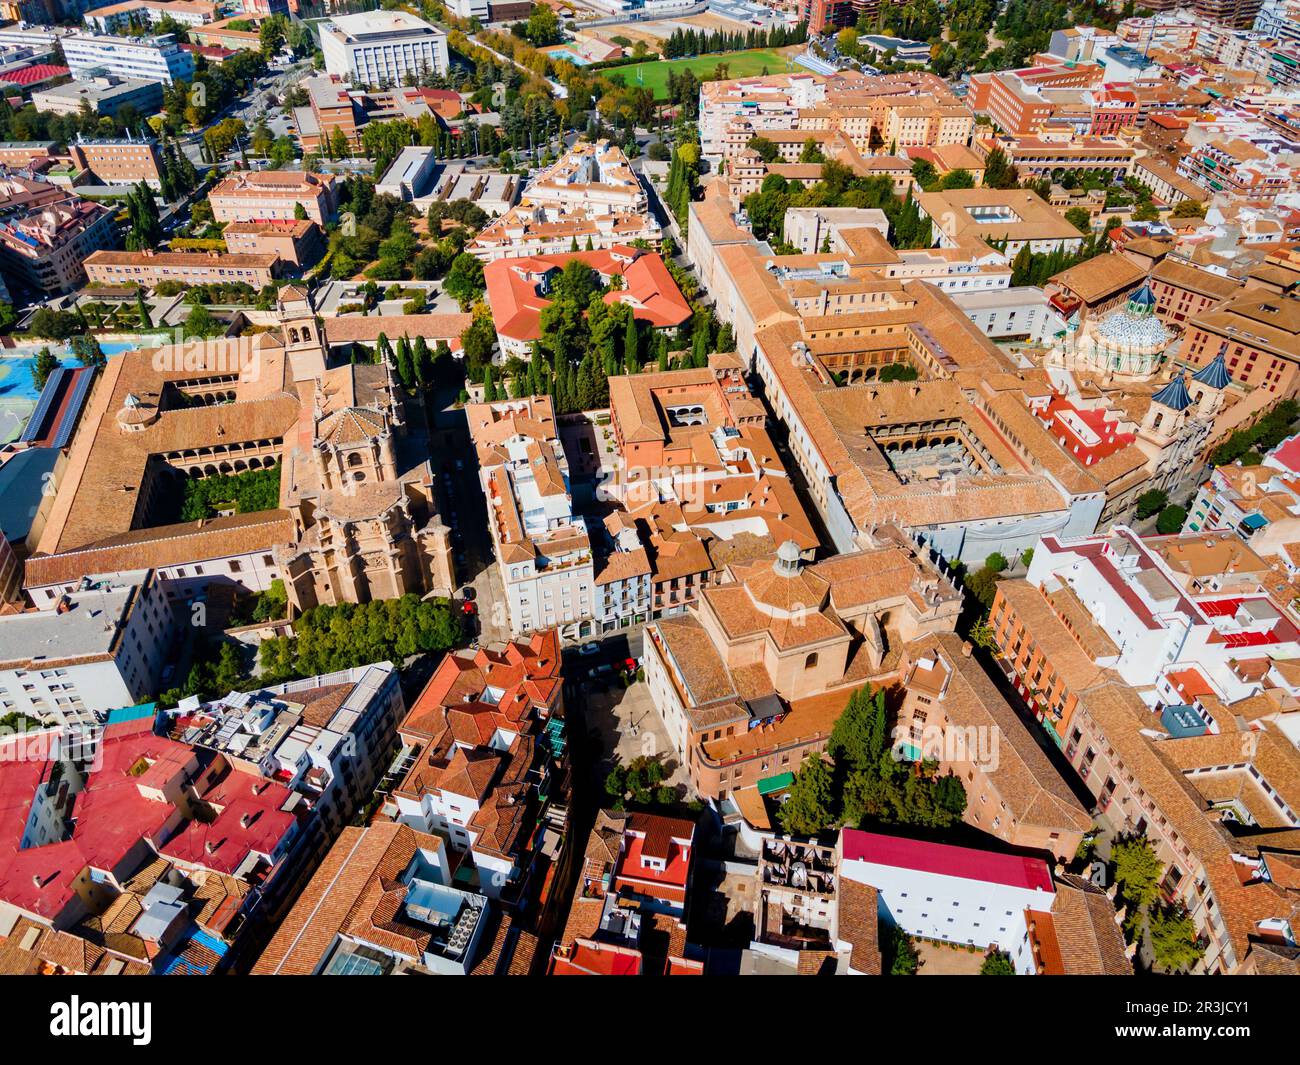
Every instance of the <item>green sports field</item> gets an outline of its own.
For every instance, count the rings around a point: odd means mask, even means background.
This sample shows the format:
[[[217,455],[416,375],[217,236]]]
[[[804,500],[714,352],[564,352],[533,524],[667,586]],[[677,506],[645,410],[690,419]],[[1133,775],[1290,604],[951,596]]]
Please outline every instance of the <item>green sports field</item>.
[[[787,67],[787,53],[796,54],[802,49],[796,47],[784,50],[763,49],[708,55],[685,59],[652,61],[642,64],[629,64],[609,69],[601,73],[622,75],[629,87],[642,85],[652,90],[657,98],[664,98],[669,72],[681,73],[689,68],[700,80],[712,80],[716,67],[725,63],[728,78],[746,77],[761,74],[765,67],[770,74],[786,73]]]

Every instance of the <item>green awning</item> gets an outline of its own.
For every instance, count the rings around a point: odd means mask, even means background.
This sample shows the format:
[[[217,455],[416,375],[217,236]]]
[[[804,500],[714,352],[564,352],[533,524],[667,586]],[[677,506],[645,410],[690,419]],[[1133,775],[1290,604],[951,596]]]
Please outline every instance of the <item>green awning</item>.
[[[757,787],[760,795],[767,795],[787,789],[794,783],[794,775],[791,771],[763,779],[758,782]]]

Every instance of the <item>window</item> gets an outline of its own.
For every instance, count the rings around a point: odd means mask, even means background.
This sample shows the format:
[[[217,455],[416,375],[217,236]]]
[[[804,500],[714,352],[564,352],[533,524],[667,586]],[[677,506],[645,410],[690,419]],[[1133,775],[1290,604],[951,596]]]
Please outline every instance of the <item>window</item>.
[[[816,667],[818,662],[818,654],[815,651],[806,657],[804,669],[811,669]]]

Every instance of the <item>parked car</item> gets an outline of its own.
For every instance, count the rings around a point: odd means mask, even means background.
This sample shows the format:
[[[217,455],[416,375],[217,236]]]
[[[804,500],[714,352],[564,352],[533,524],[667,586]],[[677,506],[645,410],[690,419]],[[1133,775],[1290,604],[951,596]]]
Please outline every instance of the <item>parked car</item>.
[[[588,657],[600,653],[600,644],[595,642],[590,642],[583,645],[579,648],[579,654],[584,657]]]

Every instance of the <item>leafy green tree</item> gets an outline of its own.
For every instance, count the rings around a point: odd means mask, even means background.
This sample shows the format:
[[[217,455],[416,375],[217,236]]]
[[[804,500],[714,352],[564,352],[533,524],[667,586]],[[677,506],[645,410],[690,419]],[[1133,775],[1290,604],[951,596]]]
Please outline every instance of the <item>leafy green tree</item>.
[[[1018,177],[1013,166],[1009,162],[1005,152],[1001,147],[994,147],[988,154],[985,161],[984,185],[990,188],[997,189],[1014,188],[1018,182]]]
[[[418,595],[409,594],[400,598],[311,608],[294,620],[294,635],[263,640],[259,648],[260,683],[267,684],[386,660],[400,663],[412,655],[446,650],[459,645],[463,639],[462,616],[447,599],[422,600]]]
[[[99,343],[93,335],[86,333],[72,337],[71,344],[72,353],[83,366],[102,368],[106,363],[106,358]]]
[[[192,338],[207,338],[223,335],[226,331],[226,326],[213,316],[206,305],[201,302],[191,306],[190,312],[182,327],[184,335],[187,339]]]
[[[214,517],[222,510],[233,509],[237,514],[275,509],[279,506],[280,486],[280,465],[276,465],[268,469],[250,470],[232,474],[221,474],[199,479],[188,479],[183,482],[178,520],[187,522]]]
[[[1139,519],[1145,519],[1161,511],[1168,504],[1168,495],[1164,490],[1153,489],[1139,495],[1136,501],[1136,514]]]
[[[799,162],[807,164],[812,163],[821,163],[825,162],[825,157],[817,141],[814,138],[810,137],[805,139],[800,152]]]
[[[811,752],[806,754],[791,786],[787,799],[779,808],[777,815],[784,832],[802,836],[815,836],[834,826],[833,778],[830,768],[818,753]]]
[[[41,349],[35,358],[32,370],[32,378],[37,390],[43,389],[49,378],[60,365],[60,360],[50,352],[50,348],[46,347]]]
[[[482,262],[470,253],[461,252],[453,261],[444,283],[444,290],[457,301],[463,310],[467,310],[485,292],[484,271]]]
[[[970,189],[975,187],[974,176],[967,170],[963,168],[955,168],[944,175],[940,183],[940,189],[944,191]]]
[[[919,375],[917,368],[907,363],[889,363],[881,369],[878,376],[881,382],[905,382],[918,380]]]
[[[394,360],[397,375],[405,389],[409,390],[415,387],[416,381],[415,370],[410,343],[406,336],[401,336],[395,345]]]
[[[773,163],[778,161],[780,157],[780,151],[774,142],[760,135],[756,135],[750,139],[747,146],[759,154],[760,158],[767,163]]]
[[[153,193],[145,183],[141,182],[135,185],[127,195],[128,229],[126,240],[127,250],[137,251],[156,248],[161,241],[163,234],[160,217]]]
[[[84,324],[78,315],[71,312],[55,310],[48,307],[41,307],[33,314],[29,327],[31,333],[42,338],[61,341],[66,340],[84,329]]]
[[[842,765],[849,770],[867,770],[876,767],[889,748],[888,721],[884,691],[868,685],[857,689],[851,694],[844,710],[833,725],[826,749],[838,766]]]
[[[1065,220],[1075,227],[1080,233],[1087,234],[1091,233],[1091,215],[1084,207],[1071,207],[1066,211],[1064,216]]]
[[[891,924],[885,939],[882,963],[889,975],[916,975],[919,963],[919,957],[910,937],[897,924]]]
[[[1175,505],[1171,505],[1164,508],[1158,516],[1156,524],[1157,532],[1163,535],[1173,535],[1180,532],[1187,517],[1187,512],[1185,508]]]
[[[997,643],[993,627],[989,624],[988,614],[973,624],[969,633],[972,644],[986,651],[993,652],[997,650]]]
[[[259,37],[260,51],[263,58],[269,60],[283,48],[286,38],[286,19],[280,15],[272,15],[264,20],[259,27]]]
[[[1157,899],[1159,882],[1163,872],[1163,866],[1147,837],[1133,835],[1116,840],[1111,846],[1111,859],[1114,866],[1114,876],[1124,900],[1134,908],[1145,908]]]
[[[996,596],[997,570],[991,569],[987,564],[965,578],[965,587],[986,610],[991,609]]]
[[[545,46],[560,43],[563,39],[558,16],[551,7],[540,3],[534,5],[527,21],[524,36],[534,47],[541,48]]]
[[[1204,947],[1200,942],[1192,919],[1184,908],[1172,906],[1159,906],[1151,909],[1148,915],[1147,928],[1153,955],[1157,963],[1167,970],[1178,971],[1189,969],[1204,956]]]
[[[624,362],[628,373],[634,373],[640,368],[639,336],[636,319],[629,309],[624,339]]]
[[[1015,975],[1015,969],[1008,955],[1000,950],[995,949],[986,954],[980,969],[980,975]]]

